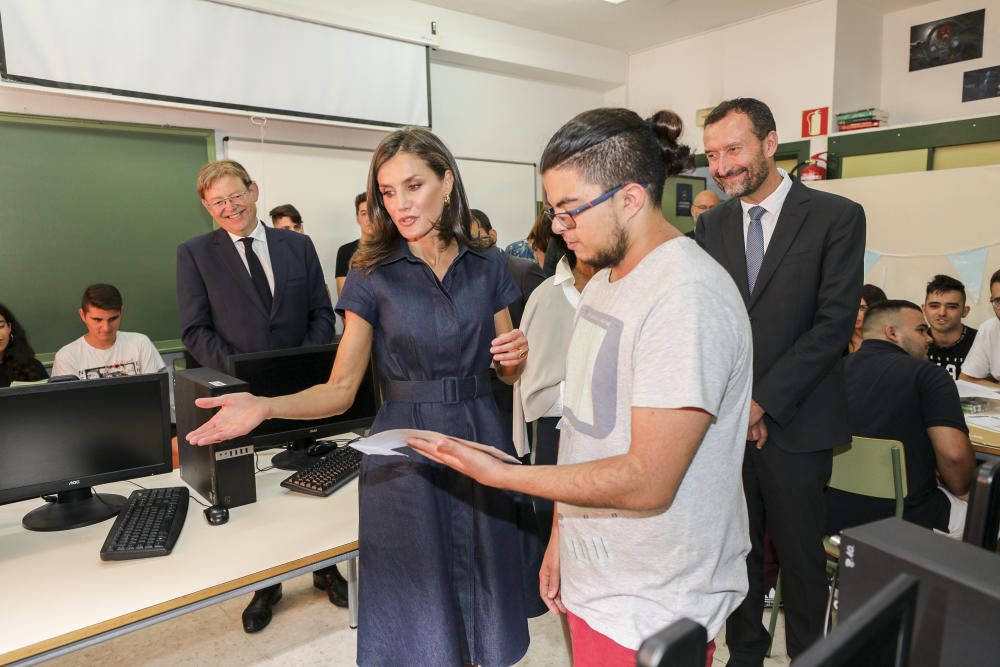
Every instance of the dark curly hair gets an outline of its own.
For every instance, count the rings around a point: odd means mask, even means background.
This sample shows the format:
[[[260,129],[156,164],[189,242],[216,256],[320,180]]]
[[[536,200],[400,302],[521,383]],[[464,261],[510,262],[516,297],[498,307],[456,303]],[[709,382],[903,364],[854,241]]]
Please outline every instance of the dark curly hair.
[[[0,303],[0,318],[6,321],[9,331],[12,335],[12,339],[0,355],[0,368],[4,369],[10,380],[29,381],[44,379],[44,376],[39,374],[34,351],[30,344],[27,333],[17,321],[12,312],[4,304]]]
[[[684,127],[677,113],[663,109],[645,121],[633,111],[621,108],[600,108],[581,113],[567,123],[551,138],[542,155],[540,169],[543,174],[551,169],[566,167],[577,170],[582,178],[605,189],[609,189],[624,183],[637,183],[646,187],[654,204],[660,207],[665,179],[694,168],[694,161],[688,146],[677,143]]]

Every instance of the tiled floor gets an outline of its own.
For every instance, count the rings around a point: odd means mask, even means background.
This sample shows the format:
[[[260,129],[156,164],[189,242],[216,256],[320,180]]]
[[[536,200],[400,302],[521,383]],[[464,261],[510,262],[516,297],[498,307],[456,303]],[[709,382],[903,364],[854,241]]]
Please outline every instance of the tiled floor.
[[[284,584],[284,598],[275,608],[275,616],[269,627],[257,635],[246,635],[241,629],[241,613],[250,596],[238,598],[74,653],[46,664],[56,667],[130,666],[175,667],[210,665],[216,667],[268,666],[347,666],[355,664],[355,632],[347,628],[347,612],[329,604],[324,594],[312,588],[310,577],[299,577]],[[570,667],[559,620],[551,613],[530,622],[532,640],[528,653],[518,665],[526,667]],[[779,619],[773,659],[764,662],[767,667],[790,664],[784,649],[784,628]],[[729,653],[721,636],[716,639],[719,645],[715,657],[715,665],[724,665]]]

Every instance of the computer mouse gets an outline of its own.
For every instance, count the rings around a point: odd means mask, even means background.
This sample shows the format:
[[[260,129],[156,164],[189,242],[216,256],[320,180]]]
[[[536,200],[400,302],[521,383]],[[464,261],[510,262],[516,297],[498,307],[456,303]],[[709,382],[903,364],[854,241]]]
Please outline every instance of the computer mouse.
[[[204,512],[206,519],[210,525],[222,525],[229,521],[229,510],[225,507],[216,505],[205,508]]]
[[[306,451],[309,456],[316,457],[324,456],[337,448],[335,444],[328,442],[316,442],[308,447]]]

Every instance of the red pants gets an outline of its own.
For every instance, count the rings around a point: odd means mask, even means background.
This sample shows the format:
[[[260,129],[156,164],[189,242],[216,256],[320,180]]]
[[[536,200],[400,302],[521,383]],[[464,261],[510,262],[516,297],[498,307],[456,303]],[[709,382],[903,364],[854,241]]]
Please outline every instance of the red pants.
[[[567,616],[572,637],[573,667],[635,667],[637,658],[637,651],[626,648],[594,630],[582,619],[567,611]],[[714,641],[710,640],[707,646],[707,667],[711,667],[715,650]]]

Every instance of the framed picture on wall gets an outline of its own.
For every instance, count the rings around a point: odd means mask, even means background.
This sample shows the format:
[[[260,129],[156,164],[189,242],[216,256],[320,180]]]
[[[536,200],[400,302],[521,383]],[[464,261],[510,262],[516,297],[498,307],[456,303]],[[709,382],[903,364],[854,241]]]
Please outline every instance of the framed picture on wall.
[[[910,46],[909,71],[915,71],[982,57],[983,49],[985,9],[975,11],[917,25],[912,26],[910,30]]]
[[[1000,66],[994,66],[965,72],[963,79],[963,88],[962,101],[965,102],[1000,97]]]

